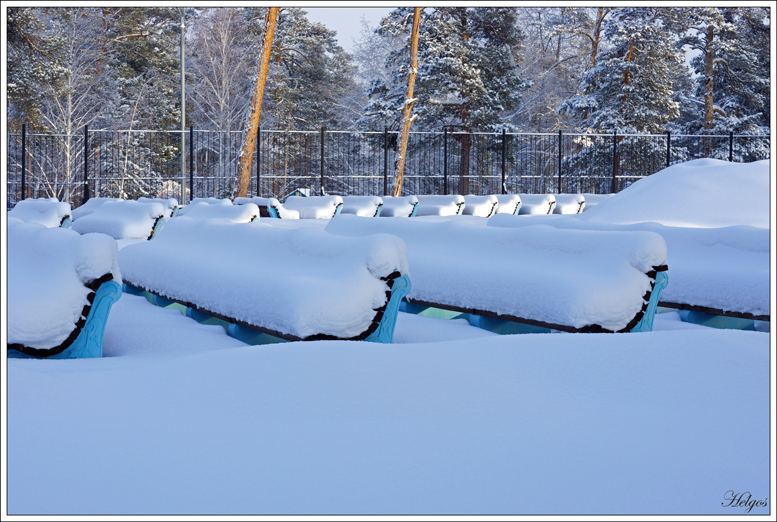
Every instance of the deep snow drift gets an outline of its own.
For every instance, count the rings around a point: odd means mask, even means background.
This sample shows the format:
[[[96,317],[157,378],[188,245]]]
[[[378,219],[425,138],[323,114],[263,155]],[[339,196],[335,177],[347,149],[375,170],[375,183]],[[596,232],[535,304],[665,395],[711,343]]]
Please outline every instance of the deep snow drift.
[[[581,219],[585,221],[618,224],[629,224],[641,222],[654,222],[669,226],[711,228],[742,225],[769,229],[769,159],[750,163],[734,163],[712,159],[700,159],[671,166],[640,180],[621,192],[582,214]]]
[[[17,202],[15,206],[7,214],[8,218],[13,218],[32,223],[37,223],[47,227],[60,227],[64,219],[71,216],[71,207],[69,203],[61,202],[56,198],[38,198],[36,199],[28,199]]]

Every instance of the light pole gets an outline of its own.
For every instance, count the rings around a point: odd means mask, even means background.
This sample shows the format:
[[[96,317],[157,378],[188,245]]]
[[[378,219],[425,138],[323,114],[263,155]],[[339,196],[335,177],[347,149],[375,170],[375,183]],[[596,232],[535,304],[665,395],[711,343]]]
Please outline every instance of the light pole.
[[[185,8],[178,8],[181,18],[180,62],[181,74],[181,162],[181,205],[185,205],[187,200],[186,195],[186,185],[185,148]]]

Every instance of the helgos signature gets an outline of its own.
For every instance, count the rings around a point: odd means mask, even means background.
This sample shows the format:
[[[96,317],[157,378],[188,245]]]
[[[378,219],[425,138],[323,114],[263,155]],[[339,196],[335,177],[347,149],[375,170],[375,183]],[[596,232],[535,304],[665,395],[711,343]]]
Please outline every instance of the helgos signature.
[[[723,507],[746,507],[745,513],[749,513],[753,507],[764,507],[768,505],[768,498],[761,500],[753,499],[750,492],[736,493],[731,489],[724,494],[724,500],[728,501],[728,503],[724,502],[720,505]]]

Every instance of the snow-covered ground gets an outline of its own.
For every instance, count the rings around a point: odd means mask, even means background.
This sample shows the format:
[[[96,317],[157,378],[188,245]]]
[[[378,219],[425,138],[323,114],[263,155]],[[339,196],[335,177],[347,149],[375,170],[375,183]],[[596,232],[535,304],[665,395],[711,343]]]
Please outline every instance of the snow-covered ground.
[[[393,344],[339,341],[298,342],[251,347],[226,335],[222,327],[198,324],[175,309],[158,308],[140,297],[124,294],[110,311],[101,359],[57,360],[7,360],[7,513],[11,515],[264,514],[615,514],[774,515],[770,390],[773,346],[768,333],[714,329],[682,322],[676,311],[656,315],[653,332],[620,334],[544,334],[498,335],[470,326],[466,320],[445,320],[399,313]],[[736,224],[684,209],[673,219],[670,204],[654,206],[651,221],[670,227],[761,229],[762,211],[745,212]],[[637,184],[583,214],[591,230],[606,231],[633,218],[617,221],[620,196],[635,197]],[[277,230],[325,229],[328,220],[263,220]],[[458,219],[488,229],[487,219],[453,215],[437,221]],[[752,504],[730,507],[727,498],[743,492]],[[672,286],[672,242],[667,241]],[[633,200],[628,212],[643,212]],[[729,212],[738,200],[732,191]],[[139,241],[120,240],[120,248]]]

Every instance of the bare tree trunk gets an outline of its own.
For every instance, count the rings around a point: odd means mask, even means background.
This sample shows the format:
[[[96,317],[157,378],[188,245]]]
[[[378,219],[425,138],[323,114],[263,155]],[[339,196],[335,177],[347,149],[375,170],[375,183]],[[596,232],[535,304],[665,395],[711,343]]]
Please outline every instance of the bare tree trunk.
[[[461,152],[459,168],[459,183],[458,194],[463,196],[469,194],[469,180],[470,160],[472,141],[470,134],[464,134],[461,139]]]
[[[259,124],[263,94],[268,70],[275,25],[279,8],[270,6],[266,15],[260,60],[257,65],[256,79],[250,101],[247,119],[244,129],[238,169],[238,181],[234,197],[246,197],[249,183],[254,149],[255,148],[257,131]]]
[[[704,122],[703,127],[706,135],[714,125],[713,121],[714,115],[713,88],[714,72],[714,50],[713,46],[714,28],[711,24],[707,29],[705,37],[706,38],[704,56],[705,69],[704,86]],[[705,157],[710,157],[712,154],[712,139],[706,136],[703,140]]]
[[[411,66],[408,81],[408,85],[406,98],[402,114],[400,138],[398,146],[398,153],[396,162],[395,181],[393,192],[394,197],[401,196],[404,170],[410,127],[414,116],[411,117],[412,107],[415,101],[413,97],[414,86],[418,68],[418,61],[417,57],[421,8],[417,7],[414,10],[414,15],[411,39]]]

